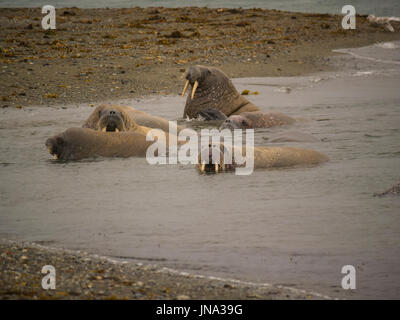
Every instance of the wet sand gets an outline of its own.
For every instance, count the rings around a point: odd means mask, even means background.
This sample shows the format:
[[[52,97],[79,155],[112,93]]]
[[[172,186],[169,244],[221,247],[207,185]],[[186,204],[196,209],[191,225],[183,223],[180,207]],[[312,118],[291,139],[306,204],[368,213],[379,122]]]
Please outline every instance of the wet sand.
[[[362,46],[381,41],[400,39],[400,23],[393,23],[396,32],[392,33],[379,26],[371,26],[364,16],[357,16],[357,30],[343,30],[341,26],[342,16],[338,15],[297,13],[257,9],[158,8],[104,9],[57,9],[56,30],[44,31],[41,27],[42,14],[39,8],[27,9],[0,9],[0,63],[2,80],[0,84],[0,107],[24,107],[28,105],[48,105],[83,102],[94,103],[100,101],[144,96],[150,94],[178,94],[182,88],[184,70],[191,64],[203,64],[220,67],[231,77],[295,76],[333,69],[328,63],[333,49]]]

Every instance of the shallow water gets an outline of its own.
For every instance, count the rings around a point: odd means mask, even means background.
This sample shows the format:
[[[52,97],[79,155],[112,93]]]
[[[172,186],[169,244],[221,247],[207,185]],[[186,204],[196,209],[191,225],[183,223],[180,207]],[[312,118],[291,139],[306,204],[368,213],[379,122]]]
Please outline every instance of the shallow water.
[[[22,110],[0,109],[0,237],[30,241],[72,249],[82,249],[94,253],[135,261],[155,263],[187,271],[253,281],[289,285],[343,298],[400,298],[400,197],[373,198],[373,193],[383,191],[400,180],[400,72],[398,64],[374,62],[345,55],[336,58],[334,62],[346,68],[343,72],[319,74],[307,77],[234,79],[239,90],[259,91],[260,95],[250,95],[249,99],[266,110],[283,112],[300,120],[293,126],[256,130],[256,144],[268,145],[268,138],[291,130],[312,134],[319,142],[272,144],[312,148],[328,155],[331,161],[318,167],[255,171],[251,176],[237,176],[232,173],[213,175],[201,175],[190,165],[149,166],[144,158],[88,160],[75,162],[62,162],[51,160],[44,143],[47,138],[69,127],[80,126],[93,109],[86,105],[59,107],[27,107]],[[183,114],[184,98],[169,96],[120,102],[169,119],[177,119]],[[349,264],[357,267],[357,290],[349,291],[341,290],[341,267]],[[369,57],[381,57],[381,48],[367,50]],[[391,51],[391,61],[399,60],[399,52]],[[365,49],[351,49],[359,56],[365,53]]]
[[[249,0],[182,0],[112,0],[68,0],[67,2],[64,0],[0,0],[0,7],[40,7],[46,5],[53,5],[57,8],[67,7],[94,8],[103,8],[107,7],[114,8],[122,8],[139,6],[142,7],[162,6],[167,7],[177,7],[192,6],[218,8],[222,7],[233,8],[261,8],[282,10],[289,11],[326,13],[341,14],[341,8],[348,3],[341,0],[331,0],[327,1],[323,0]],[[400,3],[396,0],[352,0],[351,3],[356,9],[357,13],[364,14],[373,14],[381,16],[400,16]]]

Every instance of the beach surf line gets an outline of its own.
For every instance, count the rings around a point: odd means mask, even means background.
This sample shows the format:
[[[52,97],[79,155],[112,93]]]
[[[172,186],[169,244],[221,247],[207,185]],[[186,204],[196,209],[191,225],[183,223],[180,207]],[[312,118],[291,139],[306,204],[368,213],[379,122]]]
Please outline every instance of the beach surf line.
[[[230,278],[226,278],[207,275],[195,274],[154,264],[135,263],[125,260],[115,259],[111,257],[96,254],[92,254],[82,250],[74,250],[47,246],[27,241],[19,241],[1,238],[0,242],[4,244],[16,245],[34,248],[56,253],[65,253],[76,256],[86,260],[90,259],[104,261],[117,265],[133,265],[140,268],[147,268],[148,271],[159,273],[182,276],[188,278],[194,278],[225,283],[235,284],[242,286],[247,286],[255,288],[274,288],[288,291],[294,294],[298,294],[315,297],[326,300],[339,300],[339,299],[313,291],[309,291],[288,286],[279,285],[275,285],[267,282],[259,283]]]

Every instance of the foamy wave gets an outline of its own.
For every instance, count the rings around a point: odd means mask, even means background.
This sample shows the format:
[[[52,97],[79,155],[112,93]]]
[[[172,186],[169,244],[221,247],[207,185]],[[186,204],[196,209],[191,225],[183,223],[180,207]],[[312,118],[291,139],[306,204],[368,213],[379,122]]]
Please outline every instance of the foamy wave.
[[[400,49],[400,41],[396,41],[394,42],[390,42],[378,43],[372,46],[368,47],[359,48],[353,49],[348,48],[332,50],[334,52],[348,54],[354,57],[354,58],[368,60],[374,62],[389,64],[393,64],[400,65],[400,62],[397,56],[393,56],[392,59],[388,59],[382,58],[382,57],[377,50],[371,57],[371,53],[366,55],[362,50],[366,48],[377,47],[385,49]]]
[[[400,45],[393,42],[382,42],[384,43],[379,43],[375,44],[375,46],[386,49],[393,49],[400,48]]]
[[[376,71],[359,71],[354,74],[352,75],[357,76],[367,76],[372,75],[378,72]]]

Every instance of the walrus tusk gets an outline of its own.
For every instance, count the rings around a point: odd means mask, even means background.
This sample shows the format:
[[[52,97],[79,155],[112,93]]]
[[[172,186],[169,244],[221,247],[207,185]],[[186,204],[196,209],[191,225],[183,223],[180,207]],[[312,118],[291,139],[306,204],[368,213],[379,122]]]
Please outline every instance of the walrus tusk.
[[[191,99],[194,99],[194,96],[199,83],[197,82],[199,81],[195,81],[192,91],[191,95]]]
[[[206,164],[204,160],[201,166],[201,172],[204,172],[205,170],[205,166]]]
[[[186,92],[189,85],[189,80],[187,80],[184,87],[182,94],[182,98],[184,96]]]
[[[54,154],[53,157],[56,161],[58,158],[57,154]]]
[[[118,127],[117,129],[116,127],[115,132],[117,132],[118,134],[119,130]]]
[[[105,127],[100,131],[105,132],[106,132],[106,129],[108,128]]]
[[[218,173],[219,171],[219,166],[216,162],[215,167],[215,172]]]

